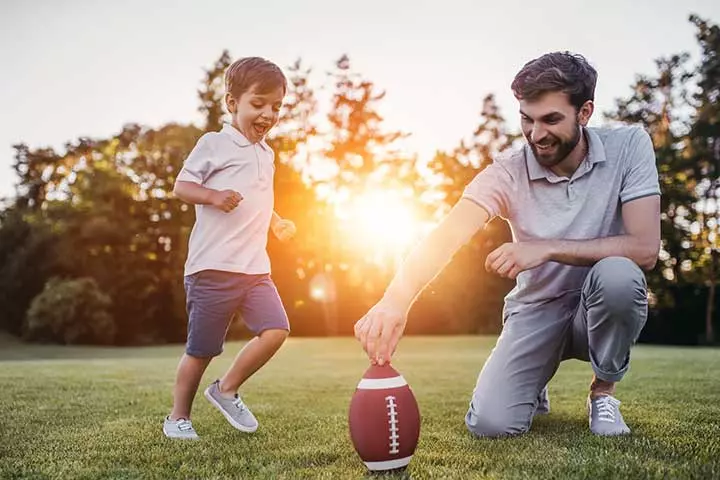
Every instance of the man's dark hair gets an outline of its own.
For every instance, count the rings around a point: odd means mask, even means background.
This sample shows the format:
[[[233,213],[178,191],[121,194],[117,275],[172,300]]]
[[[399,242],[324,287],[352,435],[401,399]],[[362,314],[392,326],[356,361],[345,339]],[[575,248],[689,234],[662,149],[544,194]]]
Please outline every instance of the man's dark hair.
[[[582,55],[565,52],[552,52],[530,61],[524,65],[514,78],[511,88],[516,98],[532,101],[549,92],[563,92],[568,94],[571,103],[578,111],[582,105],[589,100],[594,100],[594,95],[597,78],[597,72]]]

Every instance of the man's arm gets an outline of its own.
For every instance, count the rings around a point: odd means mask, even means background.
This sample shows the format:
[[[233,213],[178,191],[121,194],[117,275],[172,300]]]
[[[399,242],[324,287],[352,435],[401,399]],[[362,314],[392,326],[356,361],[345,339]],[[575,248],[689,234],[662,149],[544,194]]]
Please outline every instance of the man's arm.
[[[431,233],[412,250],[391,282],[383,298],[364,316],[355,325],[355,334],[371,360],[382,365],[391,358],[403,333],[409,309],[419,293],[442,269],[462,245],[468,242],[475,233],[485,225],[490,216],[485,209],[468,199],[461,199],[446,217]]]
[[[467,199],[461,199],[437,227],[423,240],[410,253],[387,288],[384,298],[391,302],[395,306],[407,311],[423,288],[438,274],[460,248],[469,241],[476,232],[484,227],[489,218],[488,213],[482,207]]]
[[[612,237],[584,240],[546,240],[504,244],[489,254],[485,265],[486,269],[504,277],[515,279],[520,272],[534,268],[550,261],[572,265],[589,266],[604,258],[615,256],[628,257],[644,270],[651,270],[656,263],[660,245],[660,196],[652,195],[627,202],[622,207],[622,216],[626,234]]]
[[[549,241],[549,260],[572,265],[591,265],[604,258],[615,256],[628,257],[644,270],[651,270],[656,264],[660,247],[660,198],[657,194],[630,201],[622,206],[622,216],[626,234],[612,237],[587,240],[581,240]]]

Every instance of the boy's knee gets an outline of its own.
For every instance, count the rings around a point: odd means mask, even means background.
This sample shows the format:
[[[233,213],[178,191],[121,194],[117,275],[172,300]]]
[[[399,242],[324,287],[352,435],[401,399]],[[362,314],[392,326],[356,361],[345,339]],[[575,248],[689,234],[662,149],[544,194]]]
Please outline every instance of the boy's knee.
[[[262,339],[277,345],[282,345],[285,341],[289,335],[289,331],[284,329],[268,329],[261,332],[258,336]]]

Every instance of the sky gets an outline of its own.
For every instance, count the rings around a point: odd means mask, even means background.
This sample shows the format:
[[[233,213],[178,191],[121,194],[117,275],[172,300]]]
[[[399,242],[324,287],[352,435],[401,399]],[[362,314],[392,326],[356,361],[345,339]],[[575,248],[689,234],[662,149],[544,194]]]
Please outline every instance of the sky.
[[[0,8],[0,197],[12,194],[16,176],[12,170],[13,144],[24,142],[32,147],[61,147],[82,135],[101,138],[115,134],[130,121],[156,128],[167,122],[201,123],[196,93],[206,68],[227,48],[233,57],[262,56],[285,68],[298,58],[314,69],[312,78],[319,87],[336,59],[347,52],[355,69],[388,93],[381,104],[387,127],[411,133],[408,145],[425,158],[438,149],[450,149],[472,132],[478,121],[484,95],[494,93],[511,128],[519,125],[516,102],[508,88],[516,72],[526,62],[548,51],[569,50],[585,55],[599,73],[593,126],[601,123],[601,113],[612,108],[615,99],[627,95],[636,74],[653,74],[656,58],[687,50],[696,59],[699,50],[689,15],[693,13],[720,24],[720,0],[606,0],[599,2],[559,0],[550,2],[461,0],[368,0],[348,2],[338,0],[182,1],[126,0],[119,2],[83,0],[2,0]]]

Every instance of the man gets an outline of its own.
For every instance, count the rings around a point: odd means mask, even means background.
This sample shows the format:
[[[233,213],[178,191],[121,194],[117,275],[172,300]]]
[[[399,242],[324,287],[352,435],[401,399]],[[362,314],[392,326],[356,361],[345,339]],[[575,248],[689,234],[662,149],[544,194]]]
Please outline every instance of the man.
[[[382,364],[390,360],[405,327],[407,312],[420,291],[440,272],[457,250],[495,215],[510,221],[514,242],[505,244],[488,255],[484,268],[518,282],[505,299],[502,334],[479,375],[465,420],[470,431],[479,436],[496,437],[527,432],[535,414],[548,410],[545,385],[553,376],[562,360],[573,358],[589,361],[594,373],[587,402],[591,432],[600,435],[617,435],[630,433],[620,412],[614,386],[628,370],[631,346],[636,340],[647,318],[647,297],[644,271],[654,268],[660,245],[660,191],[652,142],[646,132],[639,127],[587,128],[593,112],[597,73],[581,55],[555,51],[528,62],[515,77],[511,88],[519,103],[522,129],[527,142],[519,151],[505,152],[466,186],[463,196],[436,229],[413,250],[395,276],[382,299],[355,325],[355,333],[372,361]]]

